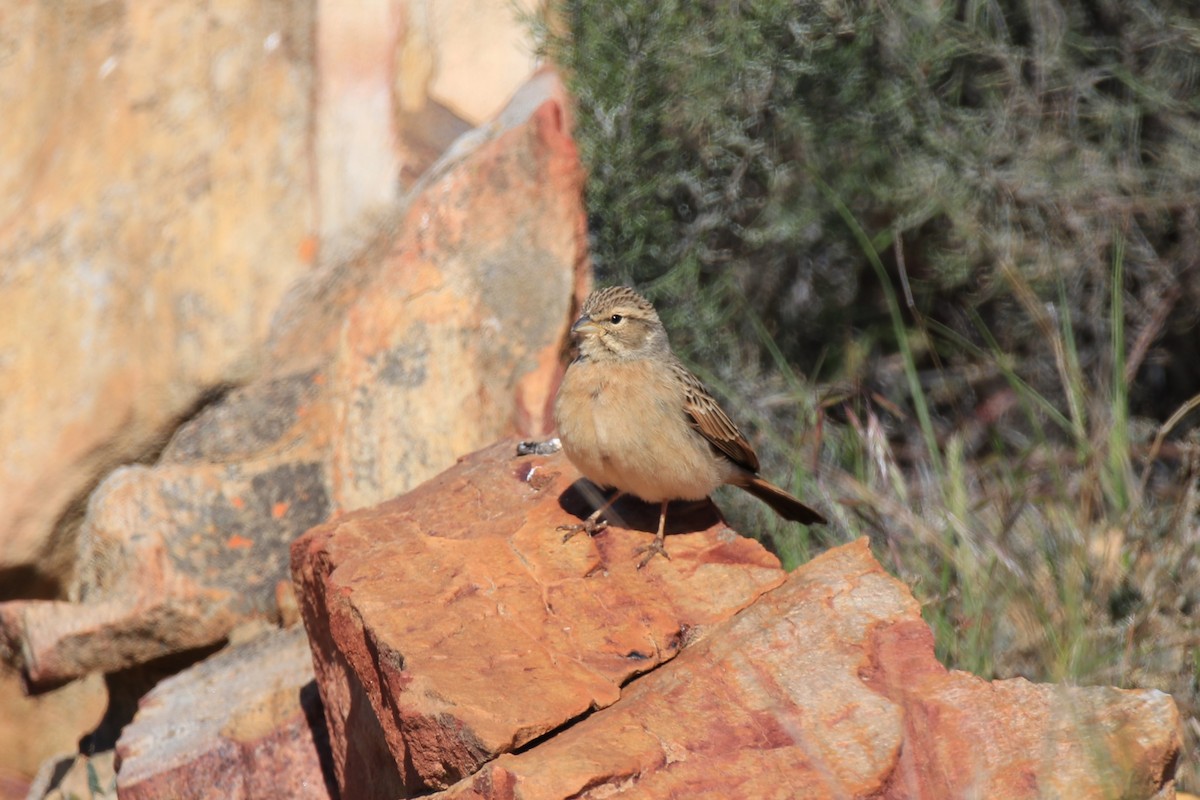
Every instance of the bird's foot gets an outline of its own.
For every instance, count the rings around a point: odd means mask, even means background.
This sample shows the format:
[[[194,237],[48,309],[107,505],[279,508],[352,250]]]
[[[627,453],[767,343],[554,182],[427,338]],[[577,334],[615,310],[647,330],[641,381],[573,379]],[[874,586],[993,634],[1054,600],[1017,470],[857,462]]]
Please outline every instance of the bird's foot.
[[[517,456],[539,455],[544,456],[551,455],[561,450],[561,443],[559,438],[555,437],[548,440],[542,441],[536,441],[530,440],[519,442],[517,446]]]
[[[568,541],[575,535],[581,532],[585,532],[590,536],[594,536],[604,531],[607,527],[607,522],[602,519],[594,519],[588,518],[583,523],[569,524],[565,524],[557,526],[556,530],[562,531],[566,531],[562,540],[564,543]]]
[[[635,554],[643,553],[645,554],[638,564],[639,570],[646,566],[655,555],[660,555],[670,561],[670,557],[665,548],[663,540],[659,538],[655,538],[650,545],[636,549]]]

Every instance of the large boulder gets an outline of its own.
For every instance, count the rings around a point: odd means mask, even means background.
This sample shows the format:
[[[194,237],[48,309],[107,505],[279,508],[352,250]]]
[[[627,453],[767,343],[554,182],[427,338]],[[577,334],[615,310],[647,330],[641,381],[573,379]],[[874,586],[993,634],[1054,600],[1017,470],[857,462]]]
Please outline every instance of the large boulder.
[[[0,649],[19,661],[31,684],[50,685],[94,671],[110,672],[172,653],[218,644],[240,623],[279,620],[289,604],[288,545],[298,534],[334,514],[377,503],[434,476],[464,454],[504,435],[546,431],[567,329],[588,282],[581,168],[567,127],[564,98],[556,78],[548,72],[530,82],[492,124],[464,138],[427,176],[419,192],[380,221],[380,233],[354,258],[334,264],[295,288],[278,314],[263,376],[212,405],[177,432],[154,466],[127,466],[112,473],[91,497],[78,541],[76,575],[67,601],[16,601],[0,604]]]
[[[670,560],[658,558],[639,571],[637,549],[651,541],[658,514],[634,500],[619,502],[608,518],[623,521],[593,539],[582,533],[565,542],[557,525],[576,521],[588,508],[572,485],[579,477],[562,455],[515,459],[516,441],[505,441],[474,454],[446,472],[396,500],[341,518],[311,531],[293,545],[293,569],[330,729],[334,764],[344,796],[361,798],[406,796],[450,785],[499,755],[525,747],[585,714],[618,701],[623,684],[673,658],[701,628],[724,620],[785,579],[777,559],[756,542],[733,534],[707,504],[690,513],[672,513],[668,530],[694,532],[669,537]],[[564,495],[577,516],[559,505]]]
[[[831,550],[786,577],[772,555],[727,528],[709,506],[671,506],[665,559],[656,558],[639,571],[638,549],[652,540],[658,509],[626,498],[609,511],[606,531],[565,541],[558,526],[579,521],[601,497],[560,454],[516,456],[513,441],[483,450],[402,497],[319,526],[293,544],[293,571],[330,731],[333,764],[343,796],[362,798],[434,795],[459,800],[718,797],[1171,797],[1181,744],[1178,710],[1163,692],[1032,684],[1022,679],[992,682],[944,667],[935,659],[933,637],[912,594],[873,559],[866,539]]]
[[[112,465],[152,455],[176,423],[214,387],[248,380],[272,314],[288,286],[311,268],[315,214],[312,176],[308,168],[314,91],[313,4],[303,2],[187,4],[150,0],[136,4],[15,0],[6,4],[0,43],[0,302],[0,453],[0,584],[5,597],[56,593],[71,571],[71,537],[87,493]]]

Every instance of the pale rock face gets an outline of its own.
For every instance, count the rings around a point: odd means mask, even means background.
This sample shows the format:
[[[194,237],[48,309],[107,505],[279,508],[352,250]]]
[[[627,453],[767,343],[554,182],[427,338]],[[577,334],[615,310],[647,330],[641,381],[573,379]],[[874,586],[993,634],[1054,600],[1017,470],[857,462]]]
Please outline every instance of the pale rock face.
[[[62,580],[64,544],[47,538],[66,507],[113,465],[145,454],[207,387],[245,380],[268,329],[270,315],[289,284],[309,269],[315,209],[307,156],[313,85],[312,8],[301,2],[196,5],[165,2],[59,3],[15,0],[4,8],[0,50],[0,309],[0,570],[27,565]]]
[[[323,237],[336,236],[354,224],[364,212],[388,203],[411,187],[458,136],[492,119],[536,68],[533,45],[521,16],[538,14],[541,5],[535,0],[500,2],[493,0],[364,0],[350,4],[332,0],[318,0],[317,41],[321,103],[317,109],[316,132],[320,186],[320,229]]]
[[[88,493],[113,466],[153,455],[176,424],[214,388],[244,383],[256,375],[270,319],[287,287],[310,272],[317,255],[344,241],[357,242],[458,136],[491,118],[531,74],[535,63],[519,11],[535,12],[534,0],[514,4],[487,0],[389,0],[195,4],[16,0],[6,5],[0,31],[0,454],[0,574],[29,576],[21,586],[9,580],[7,595],[56,593],[70,579],[72,539]]]
[[[437,68],[431,76],[428,89],[430,99],[443,105],[474,127],[495,115],[502,105],[501,99],[510,96],[534,67],[533,43],[519,15],[534,16],[543,5],[535,0],[520,0],[510,3],[497,3],[492,0],[457,0],[436,3],[426,1],[427,25],[437,46],[435,61]]]

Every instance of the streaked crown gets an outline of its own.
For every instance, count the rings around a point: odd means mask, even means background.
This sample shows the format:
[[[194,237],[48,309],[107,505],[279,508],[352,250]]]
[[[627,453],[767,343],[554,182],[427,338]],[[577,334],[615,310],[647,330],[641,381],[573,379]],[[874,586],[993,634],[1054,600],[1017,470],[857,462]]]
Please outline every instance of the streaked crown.
[[[631,288],[623,286],[614,286],[595,290],[587,297],[581,313],[595,319],[600,319],[619,311],[626,314],[633,312],[645,319],[659,322],[659,318],[651,303],[640,294]]]

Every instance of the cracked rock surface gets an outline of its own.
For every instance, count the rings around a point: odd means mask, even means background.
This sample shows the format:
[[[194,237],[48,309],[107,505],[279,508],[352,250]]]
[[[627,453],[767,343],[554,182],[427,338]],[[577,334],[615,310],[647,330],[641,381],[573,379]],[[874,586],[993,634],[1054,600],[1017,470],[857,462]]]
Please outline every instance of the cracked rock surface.
[[[652,540],[658,509],[633,500],[619,502],[609,516],[610,528],[594,537],[578,534],[565,543],[557,525],[578,522],[589,506],[574,486],[579,476],[562,455],[515,457],[516,440],[507,440],[479,452],[399,499],[347,516],[313,530],[293,545],[293,569],[331,734],[334,762],[344,797],[394,797],[451,785],[501,754],[534,747],[539,740],[595,709],[617,703],[624,683],[672,659],[705,628],[725,620],[785,579],[777,560],[758,543],[729,531],[710,504],[671,507],[667,543],[670,560],[658,558],[639,571],[637,549]]]
[[[524,753],[505,755],[437,797],[446,800],[594,798],[754,797],[908,798],[1173,797],[1174,763],[1180,748],[1178,713],[1171,697],[1160,692],[1036,685],[1022,679],[988,682],[964,672],[948,671],[934,658],[932,634],[907,588],[882,570],[863,539],[820,555],[729,621],[714,626],[674,660],[631,684],[618,702]]]
[[[710,504],[671,507],[666,545],[671,560],[656,559],[639,572],[637,548],[650,541],[657,509],[633,500],[615,505],[605,532],[564,541],[558,525],[579,521],[600,498],[560,454],[516,456],[512,439],[474,454],[441,475],[395,500],[315,528],[293,545],[293,572],[327,715],[334,765],[343,797],[409,797],[435,790],[446,800],[723,797],[1028,798],[1055,796],[1170,797],[1180,745],[1178,712],[1170,696],[1158,692],[1038,685],[1020,679],[992,682],[944,667],[935,659],[933,637],[912,594],[873,559],[866,539],[833,549],[787,576],[759,545],[728,530]]]

